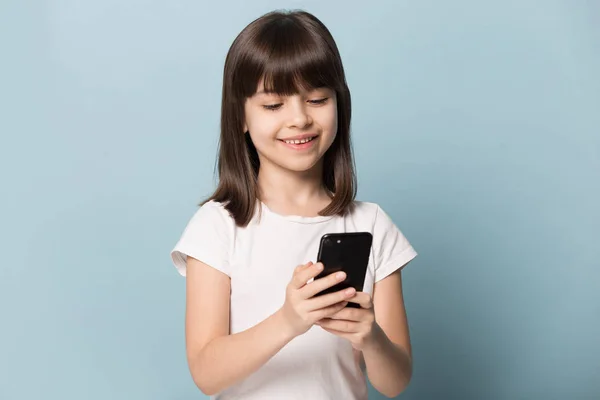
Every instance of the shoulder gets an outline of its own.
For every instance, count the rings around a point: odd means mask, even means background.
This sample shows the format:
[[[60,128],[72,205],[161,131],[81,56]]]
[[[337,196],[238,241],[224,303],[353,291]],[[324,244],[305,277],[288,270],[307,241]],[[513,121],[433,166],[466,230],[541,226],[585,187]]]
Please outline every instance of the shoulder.
[[[229,214],[224,204],[220,202],[213,200],[209,200],[201,205],[198,210],[198,212],[202,211],[206,213],[211,213],[220,214],[223,216],[228,216]]]
[[[182,275],[186,275],[186,260],[189,255],[223,272],[228,273],[228,259],[235,226],[234,220],[226,209],[221,203],[210,201],[201,205],[190,219],[171,253],[174,264]]]
[[[368,220],[375,221],[379,213],[383,211],[377,203],[364,201],[355,200],[349,207],[349,213],[352,217],[357,218],[364,220]]]
[[[371,214],[376,213],[378,208],[379,208],[378,204],[371,202],[356,200],[351,203],[349,207],[350,212],[358,215]]]
[[[212,200],[210,200],[201,205],[196,211],[192,217],[190,222],[208,222],[212,223],[228,225],[235,224],[233,218],[230,214],[225,205],[219,202]]]
[[[368,218],[369,227],[373,237],[373,243],[372,245],[374,258],[375,278],[374,282],[378,282],[396,270],[404,266],[417,255],[411,244],[393,220],[379,204],[370,202],[364,202],[356,201],[355,206],[354,213],[359,216],[357,219],[363,219]]]
[[[386,240],[389,234],[401,234],[400,229],[389,214],[377,203],[364,201],[354,201],[351,209],[352,219],[360,223],[361,226],[368,227],[373,234],[377,234],[381,240]]]
[[[183,238],[188,238],[197,242],[201,240],[206,243],[228,243],[233,236],[235,229],[235,221],[228,211],[222,203],[211,200],[202,204],[195,212],[189,220],[183,234]]]

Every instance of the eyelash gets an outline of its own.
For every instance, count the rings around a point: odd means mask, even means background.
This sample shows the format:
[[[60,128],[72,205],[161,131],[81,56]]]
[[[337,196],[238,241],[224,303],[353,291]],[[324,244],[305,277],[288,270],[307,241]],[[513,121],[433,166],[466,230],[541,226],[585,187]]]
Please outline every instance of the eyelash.
[[[275,111],[279,109],[283,104],[282,103],[278,103],[278,104],[267,105],[263,105],[263,109],[264,108],[269,111]],[[309,100],[309,102],[313,105],[321,105],[326,103],[329,98],[326,98],[328,97],[316,100]]]

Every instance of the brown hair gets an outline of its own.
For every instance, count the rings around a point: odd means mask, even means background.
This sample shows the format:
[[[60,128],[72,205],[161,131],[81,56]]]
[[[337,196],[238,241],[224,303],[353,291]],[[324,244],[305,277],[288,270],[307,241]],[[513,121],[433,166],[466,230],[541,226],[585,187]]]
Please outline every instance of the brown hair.
[[[318,214],[325,215],[345,214],[356,195],[356,182],[350,137],[351,97],[346,81],[340,54],[333,38],[323,23],[314,16],[304,11],[281,12],[277,11],[266,14],[250,23],[235,39],[227,55],[224,69],[218,165],[219,182],[216,191],[205,203],[212,200],[222,202],[239,226],[246,226],[254,216],[258,199],[257,177],[260,163],[257,152],[248,133],[243,132],[245,119],[244,108],[245,101],[255,93],[259,82],[264,78],[265,89],[281,95],[292,95],[298,93],[300,88],[318,88],[325,87],[335,90],[337,99],[338,125],[336,138],[323,157],[323,185],[331,193],[332,202]]]

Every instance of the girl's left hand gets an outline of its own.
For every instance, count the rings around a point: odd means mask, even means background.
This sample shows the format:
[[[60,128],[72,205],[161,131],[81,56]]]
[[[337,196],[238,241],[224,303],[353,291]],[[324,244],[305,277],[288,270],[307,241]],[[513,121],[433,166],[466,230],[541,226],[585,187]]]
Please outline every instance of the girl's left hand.
[[[319,320],[316,324],[320,326],[325,330],[335,335],[349,340],[354,348],[362,351],[374,341],[374,334],[376,327],[375,317],[371,297],[369,294],[362,292],[357,292],[355,296],[346,301],[359,304],[362,308],[354,308],[346,307],[330,317]]]

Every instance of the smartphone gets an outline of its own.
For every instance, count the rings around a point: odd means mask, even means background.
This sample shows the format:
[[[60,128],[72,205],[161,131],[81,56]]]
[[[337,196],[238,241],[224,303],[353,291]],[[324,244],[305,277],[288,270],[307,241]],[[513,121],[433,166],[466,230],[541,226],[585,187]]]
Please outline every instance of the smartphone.
[[[322,295],[353,287],[358,291],[363,291],[372,243],[372,235],[368,232],[353,232],[351,233],[332,233],[323,235],[321,239],[317,258],[317,262],[323,263],[324,269],[319,275],[315,277],[315,280],[339,271],[344,271],[347,276],[345,280],[317,294]],[[359,305],[355,303],[348,303],[348,307],[359,308]]]

